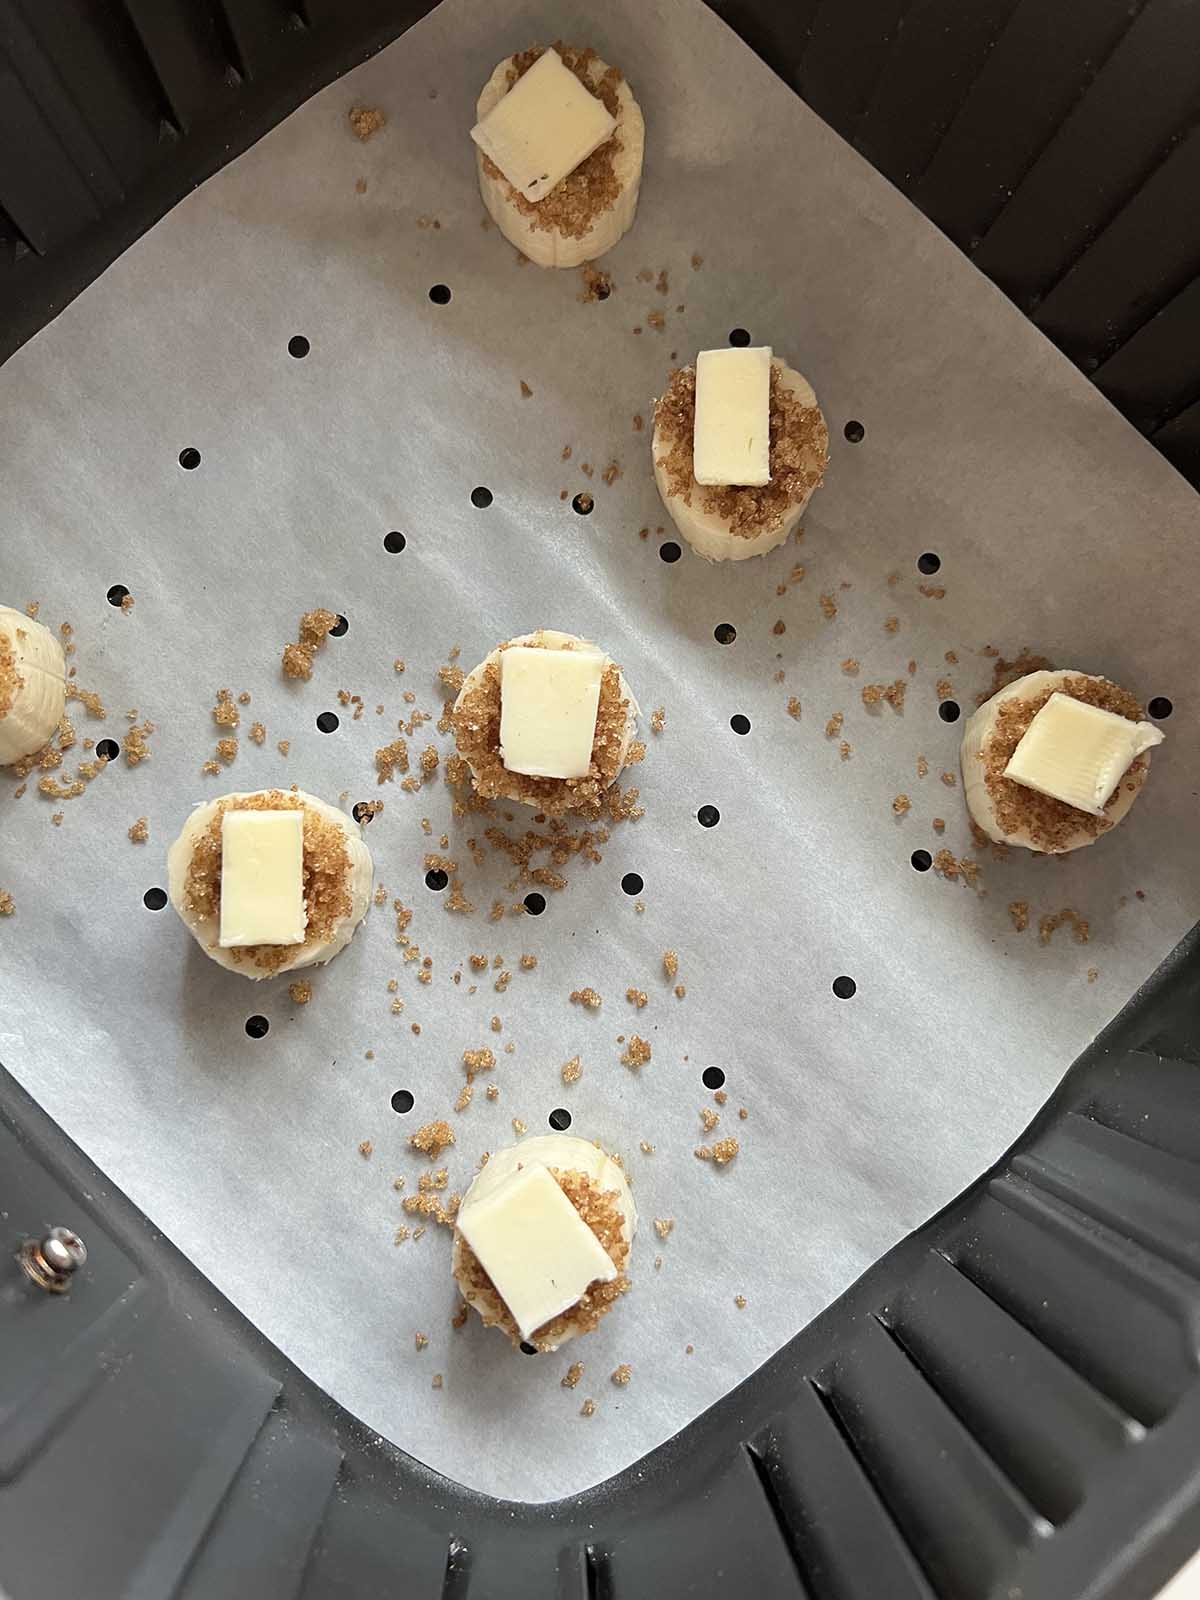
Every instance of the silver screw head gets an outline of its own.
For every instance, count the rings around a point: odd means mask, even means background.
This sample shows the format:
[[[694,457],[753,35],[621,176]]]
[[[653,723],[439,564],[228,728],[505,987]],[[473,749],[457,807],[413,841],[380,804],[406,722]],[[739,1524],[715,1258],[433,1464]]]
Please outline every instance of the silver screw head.
[[[40,1244],[41,1253],[46,1263],[55,1273],[65,1276],[72,1274],[85,1264],[87,1259],[87,1250],[81,1238],[71,1230],[61,1227],[52,1227]]]

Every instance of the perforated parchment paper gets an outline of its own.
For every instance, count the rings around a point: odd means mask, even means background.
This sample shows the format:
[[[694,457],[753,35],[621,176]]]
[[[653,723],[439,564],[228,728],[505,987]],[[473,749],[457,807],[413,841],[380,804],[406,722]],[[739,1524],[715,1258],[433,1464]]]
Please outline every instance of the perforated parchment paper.
[[[379,1433],[474,1489],[535,1501],[579,1491],[637,1459],[729,1390],[1005,1148],[1079,1052],[1200,913],[1194,639],[1200,532],[1192,491],[960,256],[694,0],[614,0],[608,5],[448,0],[426,22],[316,98],[173,211],[0,373],[1,599],[74,624],[80,682],[105,698],[105,723],[74,710],[81,736],[122,738],[128,709],[155,722],[149,761],[113,764],[75,800],[1,794],[0,881],[17,905],[0,927],[0,1057],[90,1155],[287,1354]],[[468,667],[498,641],[542,624],[598,638],[620,660],[645,711],[666,707],[667,725],[636,770],[646,816],[615,828],[598,865],[572,860],[541,918],[487,915],[530,890],[499,857],[475,866],[440,776],[415,795],[375,782],[374,755],[415,707],[440,712],[436,671],[455,645]],[[553,1357],[525,1358],[473,1319],[456,1332],[446,1231],[392,1244],[425,1163],[405,1142],[420,1123],[449,1114],[459,1141],[444,1157],[456,1190],[520,1120],[537,1133],[556,1107],[626,1160],[642,1216],[628,1297],[597,1333]],[[230,789],[294,783],[334,801],[385,800],[366,832],[388,899],[297,1007],[284,978],[255,986],[205,960],[171,912],[142,905],[191,803]],[[556,36],[593,45],[627,72],[646,115],[648,157],[637,227],[611,256],[612,296],[584,304],[580,276],[525,267],[482,218],[468,133],[476,92],[501,54]],[[975,852],[953,776],[961,727],[938,718],[939,696],[970,708],[993,674],[988,644],[1010,658],[1024,646],[1176,703],[1148,788],[1119,832],[1064,861]],[[672,365],[742,327],[808,373],[832,424],[832,464],[797,543],[738,568],[663,562],[645,421]],[[305,685],[282,681],[278,655],[302,611],[320,603],[347,616]],[[218,778],[200,774],[220,733],[209,713],[217,687],[247,692],[236,762]],[[493,1046],[499,1097],[454,1116],[463,1049]],[[451,915],[423,878],[444,830],[475,914]],[[978,858],[987,895],[909,864],[915,849]],[[1089,921],[1091,942],[1039,941],[1038,920],[1068,907]],[[408,934],[434,962],[428,986],[397,944],[393,897],[415,910]],[[903,712],[862,705],[863,684],[908,681]],[[346,124],[352,105],[382,107],[388,126],[361,145]],[[639,1033],[654,1051],[640,1074],[621,1066],[619,1036]],[[742,1148],[724,1171],[692,1153],[725,1134]],[[470,952],[502,956],[509,987],[464,967]],[[723,1109],[700,1081],[713,1065],[727,1073]],[[681,1000],[660,969],[664,950],[678,950]],[[586,984],[604,997],[594,1014],[567,1000]],[[135,597],[127,615],[105,601],[118,582]],[[1019,934],[1006,908],[1027,900],[1032,924]],[[560,1066],[578,1053],[583,1078],[564,1087]],[[450,748],[431,723],[410,743]],[[125,836],[146,815],[148,844]]]

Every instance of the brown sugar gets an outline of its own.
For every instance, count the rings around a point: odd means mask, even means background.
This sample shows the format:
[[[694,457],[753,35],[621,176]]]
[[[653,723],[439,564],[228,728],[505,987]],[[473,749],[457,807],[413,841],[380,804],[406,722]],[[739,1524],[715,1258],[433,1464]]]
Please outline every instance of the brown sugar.
[[[840,710],[831,715],[825,727],[825,736],[831,739],[836,738],[840,735],[844,722],[844,715]]]
[[[826,620],[834,620],[838,613],[838,607],[836,601],[830,593],[824,593],[819,596],[819,605]]]
[[[305,978],[292,982],[289,986],[288,993],[293,1002],[298,1005],[306,1005],[311,1001],[313,994],[313,988],[311,982]]]
[[[617,1277],[609,1283],[593,1281],[575,1304],[534,1331],[529,1341],[541,1351],[555,1347],[566,1332],[581,1333],[591,1332],[630,1286],[625,1270],[630,1252],[623,1215],[617,1193],[604,1189],[582,1172],[552,1168],[548,1169],[617,1269]],[[455,1273],[467,1297],[477,1308],[485,1326],[500,1326],[517,1348],[522,1337],[509,1310],[460,1232],[455,1233]]]
[[[663,956],[663,969],[667,980],[674,980],[678,973],[678,958],[675,950],[667,950]]]
[[[582,287],[576,298],[582,303],[598,303],[607,300],[613,292],[614,284],[611,272],[597,268],[585,262],[581,268]],[[570,447],[562,458],[567,459]]]
[[[626,997],[627,1002],[633,1005],[638,1009],[644,1009],[648,1002],[648,994],[631,986],[626,992]]]
[[[790,696],[786,704],[786,711],[790,718],[797,721],[801,720],[802,716],[802,706],[800,700],[795,696]]]
[[[407,773],[409,769],[409,759],[406,741],[402,737],[398,737],[388,745],[376,750],[374,758],[378,784],[394,780],[395,772]]]
[[[731,1137],[716,1142],[712,1147],[702,1146],[694,1151],[695,1156],[700,1160],[711,1161],[720,1166],[728,1165],[738,1154],[740,1147],[737,1139]]]
[[[655,425],[663,454],[657,461],[665,469],[669,492],[691,506],[693,494],[698,496],[702,512],[720,517],[735,537],[751,538],[781,526],[790,508],[802,501],[821,484],[828,461],[828,432],[819,407],[805,407],[784,385],[774,364],[770,375],[770,483],[760,487],[699,486],[693,477],[693,445],[696,376],[694,367],[677,368],[655,410]]]
[[[719,1114],[708,1107],[701,1107],[700,1115],[703,1131],[709,1134],[718,1124],[720,1119]]]
[[[357,1146],[359,1154],[363,1157],[368,1159],[373,1153],[373,1145],[372,1141],[368,1139],[363,1139]]]
[[[436,1160],[444,1149],[454,1145],[456,1141],[456,1135],[448,1123],[444,1119],[431,1122],[421,1127],[417,1132],[410,1136],[408,1142],[411,1147],[428,1156],[431,1162]]]
[[[303,879],[308,921],[301,945],[237,947],[229,953],[236,964],[244,962],[268,973],[293,962],[300,953],[330,940],[337,925],[351,914],[352,906],[347,883],[350,865],[345,836],[339,824],[307,806],[296,794],[275,789],[219,800],[213,817],[194,843],[182,893],[182,908],[189,916],[207,920],[219,915],[223,816],[227,810],[303,810]]]
[[[899,794],[892,800],[892,809],[895,815],[902,816],[908,813],[911,809],[911,802],[909,798],[906,794]]]
[[[353,107],[348,114],[349,123],[354,136],[361,142],[366,142],[386,125],[386,116],[380,109],[372,107]]]
[[[459,755],[469,763],[476,793],[483,799],[512,798],[533,806],[545,814],[556,816],[571,812],[595,816],[610,800],[606,793],[620,773],[631,704],[621,693],[621,670],[610,661],[602,674],[591,761],[587,775],[576,779],[541,778],[514,774],[504,767],[500,752],[501,681],[499,664],[486,662],[476,682],[467,688],[451,716]]]
[[[561,1079],[564,1084],[571,1084],[579,1081],[583,1071],[581,1059],[578,1055],[565,1062],[561,1069]]]
[[[338,616],[324,608],[318,608],[301,616],[298,628],[299,638],[297,643],[285,645],[282,655],[282,669],[286,677],[308,681],[311,677],[314,653],[322,647],[329,632],[337,625]]]
[[[595,1415],[596,1409],[596,1404],[595,1400],[587,1397],[584,1401],[580,1411],[580,1415],[585,1418],[589,1418]]]
[[[128,838],[135,843],[146,843],[149,837],[149,825],[147,817],[141,816],[128,828]]]
[[[579,1004],[587,1009],[596,1010],[602,1005],[602,998],[596,990],[590,986],[576,991],[572,991],[569,997],[571,1003]]]
[[[652,1059],[652,1048],[647,1041],[634,1034],[630,1038],[626,1049],[621,1056],[621,1062],[633,1071],[637,1071]]]
[[[1010,902],[1007,909],[1015,930],[1019,933],[1027,929],[1030,919],[1030,910],[1029,901],[1018,900]]]
[[[1106,815],[1097,817],[1018,784],[1004,776],[1005,768],[1037,713],[1055,692],[1064,692],[1076,699],[1136,722],[1144,718],[1144,709],[1132,694],[1105,679],[1072,675],[1064,680],[1060,691],[1053,685],[1027,697],[1009,699],[999,707],[993,729],[980,755],[985,768],[984,779],[999,831],[1009,835],[1023,830],[1034,848],[1053,854],[1082,834],[1094,839],[1114,826],[1109,813],[1123,794],[1141,787],[1149,769],[1145,756],[1136,757],[1105,808]]]
[[[841,670],[844,674],[851,675],[856,675],[860,668],[860,664],[857,658],[853,658],[844,659],[841,665]]]
[[[1090,936],[1090,926],[1088,921],[1071,908],[1065,908],[1055,913],[1043,915],[1039,920],[1038,936],[1040,945],[1048,945],[1059,928],[1066,925],[1071,927],[1075,942],[1082,944],[1089,942]]]
[[[613,135],[535,204],[511,185],[487,155],[480,157],[485,175],[502,185],[508,202],[516,208],[535,231],[555,232],[566,238],[583,239],[599,216],[613,207],[621,192],[614,159],[623,145],[619,126]],[[577,49],[556,41],[554,47],[564,63],[590,93],[601,100],[612,116],[619,117],[618,85],[623,81],[621,73],[611,66],[600,74],[597,53],[592,49]],[[544,53],[544,47],[537,46],[513,56],[508,69],[508,88],[512,87]]]
[[[232,728],[238,726],[240,722],[240,714],[229,689],[221,688],[216,691],[216,701],[212,713],[213,719],[219,726]]]
[[[619,1387],[624,1387],[629,1384],[632,1374],[632,1367],[630,1363],[620,1363],[610,1375],[610,1380],[613,1385]]]
[[[489,1047],[482,1048],[465,1050],[462,1055],[462,1062],[469,1082],[478,1074],[494,1069],[495,1064],[495,1054]]]
[[[14,898],[9,891],[0,890],[0,916],[6,917],[14,915],[16,904]]]
[[[583,1362],[577,1361],[571,1364],[560,1381],[562,1387],[573,1390],[578,1384],[585,1370]]]

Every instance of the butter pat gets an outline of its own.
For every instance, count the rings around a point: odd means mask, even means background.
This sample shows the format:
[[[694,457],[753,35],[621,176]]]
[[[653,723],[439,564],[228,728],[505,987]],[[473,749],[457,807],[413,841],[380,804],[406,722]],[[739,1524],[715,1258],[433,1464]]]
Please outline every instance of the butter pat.
[[[693,448],[695,480],[702,485],[761,486],[770,482],[770,435],[769,416],[772,347],[751,347],[701,351],[697,357]]]
[[[605,658],[598,650],[559,650],[514,646],[500,652],[501,688],[500,754],[504,766],[510,772],[538,777],[575,778],[586,776],[590,766]]]
[[[305,939],[306,917],[303,888],[303,810],[228,810],[223,814],[219,946],[297,945]]]
[[[532,1162],[511,1173],[489,1196],[463,1208],[458,1217],[458,1228],[508,1308],[524,1341],[552,1318],[572,1307],[593,1281],[611,1282],[618,1270],[545,1165]]]
[[[471,131],[471,137],[523,197],[536,204],[613,134],[617,123],[601,101],[587,90],[553,49],[548,49],[497,104]]]
[[[1062,692],[1054,692],[1033,719],[1004,770],[1006,778],[1095,816],[1100,816],[1136,756],[1164,741],[1162,732],[1148,722],[1134,722],[1109,711],[1086,704]]]

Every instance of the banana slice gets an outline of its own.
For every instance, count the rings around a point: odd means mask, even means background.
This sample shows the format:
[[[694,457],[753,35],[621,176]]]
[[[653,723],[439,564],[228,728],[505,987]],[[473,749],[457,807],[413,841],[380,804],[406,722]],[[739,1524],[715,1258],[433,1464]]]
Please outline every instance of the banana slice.
[[[347,945],[367,911],[371,897],[373,861],[356,823],[331,805],[303,791],[266,790],[233,793],[196,806],[168,853],[168,893],[172,904],[205,953],[222,966],[254,980],[328,962]],[[307,920],[306,938],[301,945],[222,948],[219,943],[221,816],[228,809],[304,809],[304,879]]]
[[[1140,753],[1125,773],[1101,816],[1095,816],[1003,777],[1003,770],[1034,715],[1057,690],[1138,721],[1143,713],[1132,695],[1102,677],[1063,670],[1030,672],[996,693],[969,718],[964,729],[960,756],[966,803],[972,819],[991,840],[1046,853],[1065,853],[1091,844],[1126,817],[1149,773],[1150,753]]]
[[[65,709],[66,673],[64,652],[59,639],[42,624],[15,609],[0,605],[0,766],[11,764],[42,749],[56,731]]]
[[[590,1290],[581,1302],[536,1331],[532,1341],[540,1352],[550,1352],[591,1329],[629,1285],[624,1275],[637,1225],[637,1211],[626,1175],[617,1161],[600,1147],[574,1135],[558,1133],[527,1138],[492,1155],[465,1194],[458,1214],[460,1222],[474,1204],[493,1195],[502,1182],[527,1163],[540,1164],[560,1174],[581,1174],[594,1188],[615,1199],[615,1226],[600,1240],[619,1274],[611,1285],[602,1285],[598,1293]],[[500,1325],[516,1345],[520,1338],[510,1313],[456,1227],[452,1255],[452,1272],[463,1299],[478,1312],[486,1326]]]
[[[566,64],[585,73],[588,86],[600,93],[618,123],[612,137],[536,204],[522,197],[478,147],[477,164],[482,202],[505,238],[532,262],[543,267],[573,268],[598,258],[613,247],[631,227],[635,217],[644,156],[644,119],[627,83],[592,52],[557,47]],[[480,122],[510,90],[519,64],[524,71],[541,54],[541,50],[502,59],[479,95],[476,112]]]
[[[766,553],[785,542],[797,527],[814,490],[821,484],[828,459],[828,429],[809,381],[779,358],[773,358],[771,389],[771,482],[763,487],[701,486],[692,475],[692,434],[695,406],[695,368],[690,366],[674,373],[667,393],[656,403],[652,447],[655,480],[662,501],[680,534],[699,555],[708,561],[743,560]]]
[[[469,766],[476,791],[486,798],[505,798],[528,804],[555,816],[572,811],[595,812],[606,790],[614,783],[626,765],[637,730],[638,706],[619,667],[606,655],[591,768],[587,777],[577,779],[539,778],[508,772],[501,759],[499,737],[500,709],[500,653],[511,645],[558,650],[596,647],[578,636],[544,628],[510,640],[494,650],[468,674],[454,704],[453,718],[457,749]]]

